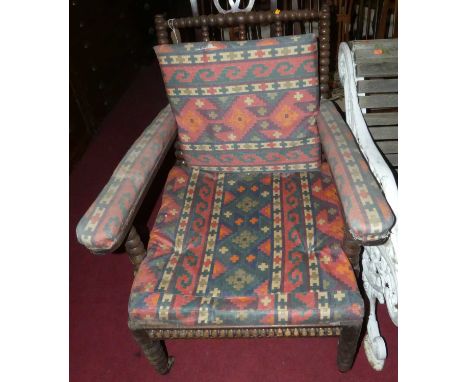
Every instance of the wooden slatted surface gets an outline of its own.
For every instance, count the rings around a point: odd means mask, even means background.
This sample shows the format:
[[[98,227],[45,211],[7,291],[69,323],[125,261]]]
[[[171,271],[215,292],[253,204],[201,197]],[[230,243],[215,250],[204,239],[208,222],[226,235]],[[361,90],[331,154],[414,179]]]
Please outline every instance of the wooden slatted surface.
[[[354,43],[355,55],[355,60],[362,61],[371,62],[375,60],[385,60],[391,62],[397,62],[398,54],[397,46],[396,48],[391,42],[391,46],[375,45],[370,42],[365,45],[357,46]],[[377,55],[375,50],[380,50]]]
[[[381,50],[380,56],[384,58],[393,58],[398,57],[398,52],[397,39],[374,39],[376,40],[371,40],[353,41],[349,43],[355,54],[355,58],[358,60],[368,57],[374,57],[375,55],[374,51],[377,49]]]
[[[370,80],[363,80],[358,82],[358,93],[398,93],[398,79],[372,79]]]
[[[387,154],[386,157],[392,165],[392,166],[397,167],[398,167],[398,154]]]
[[[398,138],[398,126],[380,126],[378,127],[369,127],[369,129],[374,140],[397,140]]]
[[[398,143],[396,140],[390,141],[378,141],[380,140],[376,141],[377,145],[382,151],[385,154],[397,154],[398,152]]]
[[[364,114],[364,118],[368,126],[376,126],[393,125],[397,125],[398,123],[398,113],[396,112],[383,112],[381,113],[372,113]]]
[[[376,62],[364,62],[356,64],[356,73],[357,77],[393,77],[397,76],[398,70],[398,62],[389,62],[383,61],[379,62],[375,61]]]
[[[363,111],[364,118],[371,134],[376,144],[384,155],[390,165],[396,170],[398,169],[398,65],[398,43],[396,39],[388,39],[384,40],[377,40],[355,41],[349,43],[355,62],[356,75],[358,79],[357,86],[359,104]]]
[[[395,92],[391,94],[375,94],[363,96],[359,96],[359,103],[362,108],[380,108],[378,109],[387,108],[394,108],[398,107],[398,96]]]

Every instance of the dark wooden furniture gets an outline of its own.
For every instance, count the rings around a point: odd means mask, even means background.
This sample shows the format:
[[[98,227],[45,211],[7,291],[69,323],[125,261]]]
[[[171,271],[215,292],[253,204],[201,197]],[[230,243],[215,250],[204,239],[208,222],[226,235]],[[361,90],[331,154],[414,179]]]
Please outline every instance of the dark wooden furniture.
[[[398,0],[333,0],[333,5],[336,10],[337,44],[354,39],[373,39],[396,38],[398,35]]]
[[[359,303],[348,306],[350,312],[358,304],[358,312],[348,316],[340,315],[331,320],[327,302],[323,317],[306,325],[305,321],[290,321],[295,324],[282,324],[277,321],[263,321],[255,326],[255,321],[248,325],[243,325],[237,320],[199,325],[203,321],[192,321],[184,327],[178,322],[146,320],[129,320],[129,327],[147,358],[159,373],[166,374],[170,369],[174,359],[168,356],[163,343],[163,339],[184,338],[237,338],[323,336],[339,336],[337,364],[340,371],[346,371],[351,368],[359,341],[364,308],[355,284],[352,289]],[[181,43],[182,30],[192,28],[199,29],[203,41],[210,42],[211,28],[237,27],[239,40],[247,40],[246,27],[254,25],[270,24],[278,37],[288,33],[287,24],[295,23],[318,22],[319,67],[318,72],[321,96],[326,99],[329,95],[330,31],[330,10],[326,3],[320,11],[310,10],[272,12],[271,11],[217,15],[172,19],[168,22],[162,15],[155,16],[156,34],[159,44],[170,44],[170,32],[177,36],[176,41]],[[125,238],[125,246],[136,273],[146,256],[146,250],[132,222],[146,189],[140,189],[133,205],[126,213],[123,221],[119,224],[114,243],[109,247],[105,245],[104,250],[120,245]],[[338,154],[333,152],[335,145],[329,142],[343,142],[346,126],[330,101],[324,100],[321,104],[321,112],[318,117],[318,129],[322,125],[321,139],[329,144],[323,144],[325,155],[337,158]],[[93,241],[96,224],[112,197],[129,165],[125,161],[137,158],[138,154],[130,152],[116,176],[109,184],[108,192],[102,199],[104,208],[91,206],[89,214],[83,218],[79,225],[79,240],[89,247],[94,248]],[[363,245],[378,245],[387,239],[385,232],[380,236],[375,234],[378,228],[371,227],[370,231],[360,236],[360,231],[354,236],[348,235],[334,246],[344,258],[342,264],[346,264],[350,275],[352,271],[343,252],[349,257],[357,276],[360,272],[359,257]],[[350,147],[348,153],[352,150],[359,158],[352,158],[358,163],[365,163],[352,138],[347,135],[350,139],[345,141],[355,146]],[[163,130],[162,141],[150,146],[161,150],[162,155],[168,152],[158,146],[168,144],[168,130]],[[191,204],[195,185],[195,180],[189,184],[190,189],[183,193],[185,200]],[[178,232],[185,232],[187,210],[183,209],[182,214],[184,221],[178,227]],[[384,222],[388,225],[394,224],[389,208]],[[174,128],[174,121],[169,119],[165,129]],[[335,166],[337,177],[342,174],[340,165]],[[364,175],[368,177],[367,182],[374,181],[367,169]],[[135,145],[135,152],[140,152],[143,145]],[[332,132],[334,128],[342,132],[335,137]],[[148,181],[149,183],[157,170],[157,164]],[[174,267],[178,259],[174,256],[175,262],[171,260],[170,267]],[[112,207],[107,218],[114,219]],[[104,240],[109,241],[108,231],[105,231]],[[172,51],[167,45],[160,50]],[[384,200],[379,199],[379,206],[384,204]],[[345,232],[356,232],[344,227]],[[298,32],[298,28],[292,28],[292,33]],[[142,269],[137,278],[145,273]],[[170,116],[166,109],[164,117]],[[161,301],[172,294],[168,293]],[[96,250],[101,251],[101,247],[97,246]],[[166,120],[161,118],[158,123]],[[327,285],[324,292],[328,293]],[[178,255],[179,248],[174,254]],[[341,301],[341,296],[336,298]]]
[[[269,11],[264,11],[245,13],[233,13],[181,18],[171,20],[171,25],[175,34],[180,37],[180,29],[191,28],[201,29],[202,41],[210,41],[210,29],[217,27],[228,27],[237,26],[239,29],[239,40],[247,40],[246,26],[265,24],[271,24],[274,29],[274,36],[280,36],[285,35],[285,24],[292,21],[301,23],[308,21],[319,21],[319,34],[318,38],[319,44],[320,89],[322,98],[329,98],[329,93],[330,37],[330,10],[327,3],[320,12],[312,10],[284,11],[277,13]],[[155,17],[156,32],[158,44],[166,44],[170,43],[168,23],[162,14]]]
[[[173,358],[168,356],[162,341],[166,339],[201,338],[252,338],[275,337],[327,336],[339,336],[337,364],[340,371],[346,371],[351,368],[361,333],[361,325],[343,323],[342,326],[280,326],[259,328],[219,326],[211,328],[173,328],[133,328],[129,322],[135,339],[140,345],[144,353],[150,362],[160,374],[168,373],[173,363]],[[284,23],[293,21],[300,22],[316,19],[319,23],[319,50],[320,88],[322,98],[328,98],[329,94],[330,22],[330,12],[327,4],[318,12],[313,10],[283,11],[276,14],[270,11],[245,13],[211,15],[174,19],[170,23],[173,32],[180,38],[180,29],[189,28],[199,28],[203,41],[210,41],[210,28],[218,27],[237,26],[239,30],[239,40],[246,40],[246,26],[258,24],[272,24],[276,36],[282,36],[285,31]],[[135,273],[146,254],[145,249],[134,227],[132,227],[128,236],[125,246],[132,262]],[[349,257],[357,274],[359,274],[359,255],[362,249],[361,244],[349,236],[345,241],[343,248]],[[157,15],[155,19],[156,33],[159,44],[170,44],[170,30],[167,20],[161,15]]]

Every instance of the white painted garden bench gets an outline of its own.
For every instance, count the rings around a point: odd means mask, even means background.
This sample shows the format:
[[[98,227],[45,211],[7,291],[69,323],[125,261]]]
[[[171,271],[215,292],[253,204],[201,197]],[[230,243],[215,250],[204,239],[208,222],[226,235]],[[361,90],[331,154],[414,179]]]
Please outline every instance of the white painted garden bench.
[[[393,39],[354,41],[341,44],[339,50],[339,73],[341,82],[344,88],[346,120],[356,138],[364,155],[367,159],[374,175],[380,184],[391,207],[398,218],[397,199],[398,147],[398,39]],[[365,247],[362,257],[362,278],[365,290],[370,302],[370,314],[367,326],[367,334],[364,340],[366,354],[373,368],[377,370],[382,370],[387,355],[385,343],[380,334],[375,314],[376,299],[381,303],[386,303],[390,317],[396,326],[398,321],[397,242],[398,220],[389,239],[383,246]]]

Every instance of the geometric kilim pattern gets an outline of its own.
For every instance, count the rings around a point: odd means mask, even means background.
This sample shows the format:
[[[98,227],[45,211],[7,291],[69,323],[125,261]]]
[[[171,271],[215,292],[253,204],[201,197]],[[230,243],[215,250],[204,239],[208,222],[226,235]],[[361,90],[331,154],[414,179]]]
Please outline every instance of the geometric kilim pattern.
[[[337,186],[338,193],[341,200],[347,224],[353,237],[364,242],[378,240],[388,237],[396,219],[379,185],[373,175],[354,138],[353,134],[336,109],[332,102],[325,100],[320,104],[320,112],[318,116],[318,124],[321,142]]]
[[[317,169],[320,165],[321,154],[316,121],[319,99],[317,60],[317,41],[313,34],[279,37],[260,40],[240,41],[207,42],[161,45],[155,47],[164,79],[167,93],[178,125],[179,148],[186,163],[190,166],[205,170],[227,172],[288,171],[296,172]]]
[[[102,253],[114,251],[122,242],[126,227],[140,201],[143,194],[163,160],[167,151],[170,147],[176,134],[176,123],[171,108],[167,104],[130,148],[115,170],[112,176],[95,201],[89,208],[80,221],[76,229],[78,241],[95,253]]]
[[[165,186],[161,207],[151,234],[147,254],[134,280],[129,305],[129,315],[132,326],[180,327],[221,325],[244,326],[331,324],[362,318],[364,311],[363,301],[358,290],[354,273],[346,256],[341,247],[343,236],[343,219],[335,186],[327,162],[312,172],[268,173],[221,173],[177,165],[171,171]]]

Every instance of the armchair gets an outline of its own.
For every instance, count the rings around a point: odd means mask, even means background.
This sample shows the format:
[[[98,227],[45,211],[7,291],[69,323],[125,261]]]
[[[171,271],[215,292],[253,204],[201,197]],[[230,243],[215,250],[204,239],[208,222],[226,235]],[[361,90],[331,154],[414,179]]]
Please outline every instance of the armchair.
[[[162,16],[156,16],[156,29],[160,45],[155,48],[163,75],[170,104],[156,119],[146,144],[135,144],[119,166],[109,184],[76,228],[79,241],[95,252],[112,251],[124,239],[136,271],[129,302],[129,327],[151,364],[163,375],[170,370],[174,359],[168,356],[162,343],[164,339],[187,338],[236,338],[320,336],[339,336],[337,364],[341,372],[351,368],[359,341],[364,313],[364,306],[353,269],[358,273],[360,246],[378,244],[386,240],[395,221],[393,214],[347,126],[330,101],[319,99],[319,89],[323,97],[328,94],[329,12],[327,6],[319,13],[314,11],[264,12],[196,17],[170,21],[171,28],[201,27],[204,42],[168,44],[168,26]],[[179,160],[169,173],[163,192],[162,202],[146,251],[131,222],[141,198],[176,130],[178,135],[176,156]],[[282,22],[320,19],[319,42],[314,34],[282,36]],[[241,41],[209,42],[209,27],[239,24]],[[245,24],[270,23],[275,25],[276,37],[246,42]]]

